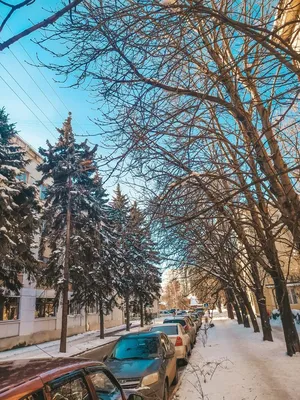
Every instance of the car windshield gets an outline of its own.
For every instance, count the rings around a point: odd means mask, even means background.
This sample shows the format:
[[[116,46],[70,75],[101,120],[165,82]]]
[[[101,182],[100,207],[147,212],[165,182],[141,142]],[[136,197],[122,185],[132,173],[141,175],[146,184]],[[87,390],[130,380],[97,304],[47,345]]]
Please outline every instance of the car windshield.
[[[186,321],[183,319],[173,319],[171,320],[165,320],[164,323],[175,323],[173,324],[177,323],[183,326],[183,328],[186,324]]]
[[[165,325],[167,326],[161,326],[153,327],[149,330],[154,331],[159,331],[165,333],[167,335],[177,335],[178,333],[178,328],[175,324],[173,325],[169,325],[171,326]]]
[[[158,346],[159,344],[158,337],[126,337],[118,341],[110,357],[120,360],[131,359],[145,359],[158,357]]]

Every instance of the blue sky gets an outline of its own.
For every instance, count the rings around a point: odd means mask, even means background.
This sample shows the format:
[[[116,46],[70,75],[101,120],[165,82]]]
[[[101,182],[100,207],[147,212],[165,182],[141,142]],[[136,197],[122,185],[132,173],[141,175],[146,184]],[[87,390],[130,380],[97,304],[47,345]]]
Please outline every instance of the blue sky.
[[[11,122],[15,122],[20,135],[24,139],[36,149],[44,147],[47,139],[53,143],[58,136],[55,127],[61,127],[70,110],[73,116],[73,129],[75,134],[87,134],[94,135],[100,131],[92,121],[96,117],[101,117],[87,91],[80,89],[72,89],[66,88],[61,84],[55,82],[55,73],[45,68],[38,68],[29,64],[33,64],[32,60],[38,64],[37,55],[45,63],[51,62],[51,55],[31,41],[40,37],[41,33],[37,31],[32,34],[20,40],[7,49],[0,53],[0,75],[4,80],[0,79],[0,90],[1,96],[0,107],[4,106],[9,114]],[[54,10],[62,4],[61,0],[37,0],[34,4],[16,12],[11,19],[1,34],[0,38],[1,42],[18,33],[24,29],[30,27],[32,23],[37,23],[49,15],[49,2]],[[121,182],[123,190],[132,198],[136,196],[136,190],[125,183]],[[112,194],[113,188],[116,184],[116,179],[110,179],[106,187],[109,193]],[[0,4],[0,21],[5,17],[8,8]],[[99,143],[99,138],[91,136],[90,141],[94,143]],[[99,146],[99,154],[105,154],[105,150]],[[11,2],[17,4],[17,0]]]
[[[39,68],[26,64],[26,61],[32,63],[31,58],[37,62],[36,54],[47,63],[52,57],[32,42],[33,38],[38,38],[40,34],[36,32],[29,36],[22,39],[0,54],[0,73],[6,84],[0,79],[0,89],[1,97],[0,106],[4,106],[9,114],[12,122],[16,122],[20,135],[34,147],[44,146],[47,138],[53,142],[57,136],[55,126],[61,127],[63,121],[67,116],[69,110],[73,115],[73,130],[79,134],[87,133],[94,134],[98,132],[98,128],[89,119],[98,115],[93,104],[89,103],[89,94],[81,89],[73,89],[63,88],[61,84],[54,82],[55,73],[43,68],[40,72]],[[1,35],[1,42],[11,35],[10,28],[14,34],[31,25],[31,20],[35,23],[50,15],[43,8],[49,8],[49,2],[53,8],[62,2],[55,0],[37,0],[34,4],[16,12],[10,20],[8,26]],[[0,5],[0,20],[2,20],[7,9],[4,5]],[[22,102],[17,95],[21,98],[36,115],[31,112]],[[34,79],[41,90],[36,86],[30,76]],[[28,73],[23,69],[21,65],[25,67]],[[32,98],[29,98],[26,93]]]

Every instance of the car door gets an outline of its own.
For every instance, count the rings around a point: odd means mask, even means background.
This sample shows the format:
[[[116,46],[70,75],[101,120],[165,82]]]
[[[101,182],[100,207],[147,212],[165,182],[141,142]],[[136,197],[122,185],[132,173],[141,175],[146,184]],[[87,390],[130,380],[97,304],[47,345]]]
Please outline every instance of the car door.
[[[96,393],[97,398],[101,400],[126,400],[124,393],[120,385],[117,381],[112,375],[111,373],[104,369],[97,367],[90,367],[86,369],[87,374],[86,378],[89,383],[89,386],[92,386]]]
[[[175,350],[174,346],[169,339],[166,334],[162,334],[161,337],[161,341],[164,354],[164,361],[166,364],[166,373],[169,379],[169,385],[171,385],[176,375],[177,365],[177,358],[176,360]],[[174,356],[171,358],[165,358],[167,354],[168,354],[173,351],[174,351]]]
[[[46,391],[51,400],[94,400],[84,376],[84,372],[82,370],[78,370],[73,372],[65,374],[60,377],[48,382],[45,386]]]

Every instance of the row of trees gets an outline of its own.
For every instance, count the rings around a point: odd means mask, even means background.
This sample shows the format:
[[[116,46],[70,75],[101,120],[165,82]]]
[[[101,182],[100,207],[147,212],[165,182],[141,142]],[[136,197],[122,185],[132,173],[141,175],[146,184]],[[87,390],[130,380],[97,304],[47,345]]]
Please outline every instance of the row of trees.
[[[52,145],[47,141],[47,149],[39,149],[44,162],[36,168],[43,174],[40,183],[47,186],[45,204],[41,205],[37,202],[36,188],[19,181],[17,177],[25,167],[24,154],[21,149],[11,144],[15,129],[13,125],[9,125],[4,110],[1,112],[1,157],[0,161],[1,183],[1,230],[1,260],[0,277],[4,287],[17,292],[21,286],[18,279],[18,273],[25,272],[32,275],[38,283],[56,290],[57,303],[62,298],[62,316],[61,351],[66,352],[66,345],[69,299],[68,295],[70,288],[73,292],[71,300],[83,307],[98,306],[100,318],[100,337],[104,338],[104,315],[108,314],[115,306],[120,306],[120,298],[124,299],[126,317],[127,331],[130,326],[130,308],[138,303],[142,319],[145,305],[152,305],[160,290],[160,274],[157,268],[158,258],[145,217],[135,202],[131,205],[127,196],[122,194],[118,185],[110,205],[99,173],[96,161],[97,146],[90,148],[86,142],[77,143],[72,130],[70,114],[59,133],[58,143]],[[43,270],[37,269],[37,262],[32,255],[33,237],[39,227],[38,220],[41,214],[42,226],[40,253],[42,259],[47,247],[51,252]]]
[[[108,101],[110,113],[104,116],[112,126],[107,135],[108,139],[127,160],[128,171],[146,179],[149,198],[149,207],[158,226],[157,233],[166,256],[173,264],[194,266],[199,272],[200,277],[207,274],[223,290],[246,325],[249,313],[255,331],[259,330],[247,293],[250,289],[258,301],[265,340],[272,340],[264,290],[264,282],[267,275],[273,282],[276,298],[281,315],[288,354],[292,355],[300,350],[299,338],[293,320],[286,283],[290,276],[289,268],[285,269],[278,243],[284,243],[287,263],[300,249],[299,126],[299,55],[288,40],[281,38],[282,31],[298,21],[288,21],[286,27],[280,23],[282,14],[291,12],[289,2],[278,4],[274,1],[228,0],[217,2],[213,0],[195,1],[190,0],[98,2],[94,0],[80,4],[71,24],[69,20],[62,21],[41,44],[51,48],[51,40],[68,42],[69,46],[59,65],[52,64],[47,66],[70,79],[73,85],[81,85],[87,79],[92,82],[93,93]]]

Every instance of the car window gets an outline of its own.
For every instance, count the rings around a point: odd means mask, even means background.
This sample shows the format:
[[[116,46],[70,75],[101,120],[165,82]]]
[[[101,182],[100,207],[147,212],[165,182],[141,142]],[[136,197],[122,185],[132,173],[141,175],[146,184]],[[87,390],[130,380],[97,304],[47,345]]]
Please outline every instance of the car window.
[[[186,324],[186,321],[183,319],[173,319],[171,320],[164,320],[164,323],[172,323],[177,324],[177,323],[183,326],[183,328]]]
[[[122,394],[120,389],[107,375],[104,371],[95,371],[97,372],[90,373],[89,376],[91,380],[97,394],[98,399],[105,400],[122,400]]]
[[[111,355],[111,358],[115,358],[120,360],[129,359],[142,359],[153,358],[158,357],[158,348],[159,342],[157,336],[153,337],[137,337],[131,336],[133,337],[125,337],[118,341],[115,346]]]
[[[42,389],[41,389],[22,398],[21,400],[44,400],[44,394]]]
[[[50,396],[52,400],[91,400],[92,398],[89,392],[85,381],[83,376],[73,376],[66,375],[54,381],[50,384],[51,390]]]
[[[167,335],[176,335],[178,332],[178,328],[176,324],[168,326],[169,325],[163,326],[161,326],[153,327],[149,330],[151,331],[159,331],[165,333]]]

